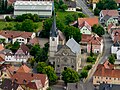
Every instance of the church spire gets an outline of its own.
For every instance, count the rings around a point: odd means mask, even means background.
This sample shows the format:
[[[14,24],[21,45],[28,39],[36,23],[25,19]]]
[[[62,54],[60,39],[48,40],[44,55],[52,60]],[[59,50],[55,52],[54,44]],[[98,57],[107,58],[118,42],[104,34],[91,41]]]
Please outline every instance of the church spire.
[[[55,10],[54,8],[54,13],[53,20],[52,27],[50,31],[50,36],[53,37],[57,37],[58,31],[57,32],[56,21]]]

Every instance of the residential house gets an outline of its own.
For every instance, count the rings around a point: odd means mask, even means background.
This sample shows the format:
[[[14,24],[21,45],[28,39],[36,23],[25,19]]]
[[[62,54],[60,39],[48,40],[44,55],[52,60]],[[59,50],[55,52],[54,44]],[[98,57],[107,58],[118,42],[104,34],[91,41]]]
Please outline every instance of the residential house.
[[[12,44],[17,41],[17,42],[26,44],[30,41],[29,40],[34,38],[35,36],[36,38],[36,34],[34,32],[30,32],[18,31],[11,31],[5,30],[3,31],[4,30],[0,31],[0,39],[4,39],[5,41],[5,43],[12,43]]]
[[[99,86],[99,90],[119,90],[120,86],[119,84],[100,84]]]
[[[14,14],[15,16],[29,13],[34,14],[36,14],[41,17],[51,17],[52,15],[53,8],[54,6],[53,1],[16,1],[14,5]]]
[[[10,65],[6,66],[1,68],[0,75],[0,80],[7,78],[10,79],[14,73],[18,72],[23,73],[31,73],[32,70],[26,65],[24,64],[20,66],[21,67]]]
[[[111,53],[116,55],[116,60],[117,58],[116,62],[114,63],[119,64],[117,61],[118,60],[119,62],[120,58],[120,41],[117,41],[114,43],[113,44],[111,47]]]
[[[114,44],[116,41],[120,41],[120,29],[114,29],[116,30],[112,30],[111,37]]]
[[[92,35],[94,34],[89,35],[85,34],[82,34],[82,38],[80,43],[83,48],[83,50],[87,51],[89,54],[92,46],[92,51],[95,53],[102,53],[103,49],[103,39],[97,35]]]
[[[0,55],[0,65],[1,65],[5,62],[4,58]]]
[[[67,43],[63,44],[59,42],[60,38],[58,31],[56,28],[56,24],[55,17],[54,15],[54,19],[51,30],[50,31],[49,44],[50,42],[49,51],[49,62],[51,65],[55,65],[55,69],[56,73],[61,74],[61,73],[64,69],[68,67],[73,69],[77,71],[78,71],[78,68],[79,70],[81,64],[81,60],[80,58],[81,52],[80,45],[72,38],[67,41]]]
[[[17,84],[16,82],[12,82],[12,80],[10,79],[4,79],[2,83],[0,85],[0,89],[3,90],[24,90],[21,85]]]
[[[115,25],[119,24],[118,23],[118,17],[119,15],[117,10],[101,10],[100,15],[99,13],[100,23],[107,26],[112,23]]]
[[[19,48],[16,52],[15,54],[11,53],[9,53],[5,54],[5,61],[8,62],[27,62],[28,59],[31,58],[30,54],[29,49],[25,44],[21,44]]]
[[[92,31],[91,27],[95,24],[99,25],[97,24],[99,24],[98,19],[99,18],[93,17],[91,18],[78,18],[78,28],[79,28],[81,33],[84,34],[91,34],[92,32],[90,31]]]
[[[93,76],[93,84],[96,85],[100,85],[101,83],[112,84],[120,84],[120,74],[119,76],[120,72],[120,69],[115,69],[114,66],[115,65],[113,65],[107,61],[102,64],[100,64],[98,65],[96,70]]]
[[[67,87],[66,90],[81,90],[82,87],[81,87],[80,83],[67,83]]]
[[[49,86],[49,81],[47,75],[43,74],[41,74],[27,73],[17,72],[14,74],[13,75],[11,78],[13,82],[15,82],[20,85],[26,90],[26,89],[29,90],[47,90],[47,89]]]
[[[76,1],[67,1],[65,0],[64,2],[68,7],[69,8],[65,11],[76,11]]]

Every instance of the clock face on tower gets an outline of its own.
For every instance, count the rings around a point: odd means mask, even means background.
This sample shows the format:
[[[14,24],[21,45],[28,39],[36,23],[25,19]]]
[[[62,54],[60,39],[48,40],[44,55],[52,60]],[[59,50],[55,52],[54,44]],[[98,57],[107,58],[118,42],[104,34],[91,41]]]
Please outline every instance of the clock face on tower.
[[[64,56],[68,55],[67,51],[64,50],[62,53]]]

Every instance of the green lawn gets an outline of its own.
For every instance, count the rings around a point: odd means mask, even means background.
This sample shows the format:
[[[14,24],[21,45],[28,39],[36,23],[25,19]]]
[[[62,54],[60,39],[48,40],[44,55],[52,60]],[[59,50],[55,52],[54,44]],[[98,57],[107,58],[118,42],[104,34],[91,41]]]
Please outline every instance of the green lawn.
[[[17,23],[15,22],[10,22],[0,21],[0,30],[2,30],[7,26],[5,25],[10,24],[13,28],[13,30],[15,30],[14,25]],[[42,25],[43,27],[42,23],[43,24],[42,22],[36,22],[37,25],[38,23],[38,29],[36,31],[42,30]]]
[[[69,15],[70,13],[71,15],[78,12],[57,12],[57,19],[62,20],[60,21],[65,22],[65,16]]]

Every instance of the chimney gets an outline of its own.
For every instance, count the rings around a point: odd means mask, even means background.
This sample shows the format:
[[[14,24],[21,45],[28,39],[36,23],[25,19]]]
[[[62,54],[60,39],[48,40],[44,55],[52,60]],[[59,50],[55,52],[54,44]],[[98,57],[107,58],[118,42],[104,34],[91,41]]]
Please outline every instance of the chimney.
[[[33,73],[31,75],[33,78]]]

